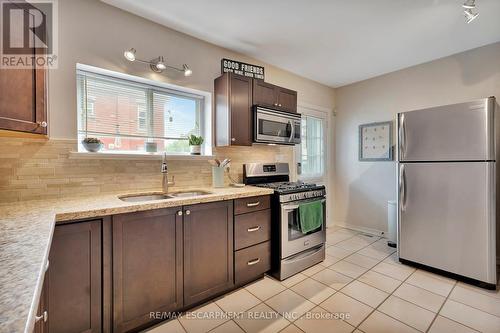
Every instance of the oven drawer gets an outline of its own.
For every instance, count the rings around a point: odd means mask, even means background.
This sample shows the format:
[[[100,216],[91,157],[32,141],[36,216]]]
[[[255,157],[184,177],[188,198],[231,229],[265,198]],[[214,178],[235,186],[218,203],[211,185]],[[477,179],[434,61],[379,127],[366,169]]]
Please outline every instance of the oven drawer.
[[[240,285],[244,283],[252,281],[271,269],[271,243],[269,242],[258,244],[235,252],[235,284]]]
[[[269,194],[264,196],[252,197],[238,199],[234,200],[234,211],[235,215],[247,213],[266,209],[270,209],[270,198]]]
[[[259,211],[235,216],[234,225],[234,232],[235,250],[237,250],[270,240],[271,232],[271,210],[269,209]]]

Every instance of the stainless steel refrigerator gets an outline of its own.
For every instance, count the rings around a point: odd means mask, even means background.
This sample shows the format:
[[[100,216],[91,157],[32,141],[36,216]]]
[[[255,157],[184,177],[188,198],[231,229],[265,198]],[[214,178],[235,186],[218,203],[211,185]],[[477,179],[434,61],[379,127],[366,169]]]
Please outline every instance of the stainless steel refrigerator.
[[[497,282],[496,251],[496,218],[497,166],[496,159],[498,155],[494,148],[500,146],[496,141],[499,136],[497,123],[500,117],[494,113],[498,107],[494,97],[469,102],[407,112],[398,113],[398,144],[397,192],[398,196],[398,253],[400,261],[452,274],[456,278],[488,288],[494,288]]]

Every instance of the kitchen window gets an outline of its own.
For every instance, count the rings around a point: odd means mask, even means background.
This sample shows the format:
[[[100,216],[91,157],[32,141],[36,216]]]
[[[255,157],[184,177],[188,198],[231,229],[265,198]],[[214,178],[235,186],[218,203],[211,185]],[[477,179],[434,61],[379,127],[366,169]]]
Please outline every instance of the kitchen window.
[[[304,179],[311,179],[323,182],[325,174],[325,150],[326,140],[325,135],[326,119],[322,117],[309,115],[307,113],[303,113],[301,123],[301,143],[298,154],[298,161],[300,164],[300,170],[299,178]]]
[[[188,136],[192,134],[205,136],[203,113],[206,104],[205,95],[199,95],[187,92],[181,86],[177,91],[175,86],[168,85],[168,89],[154,84],[144,83],[149,80],[140,80],[136,81],[78,69],[77,74],[78,114],[78,136],[79,142],[86,137],[97,137],[104,143],[102,152],[131,153],[146,153],[145,143],[156,142],[158,152],[167,152],[167,154],[189,154]],[[85,152],[84,148],[80,146],[78,151]]]

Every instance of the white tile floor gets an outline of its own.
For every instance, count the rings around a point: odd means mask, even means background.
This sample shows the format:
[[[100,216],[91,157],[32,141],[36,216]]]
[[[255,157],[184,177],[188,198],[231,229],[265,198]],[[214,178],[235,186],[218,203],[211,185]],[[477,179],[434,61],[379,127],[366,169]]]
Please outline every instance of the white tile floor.
[[[152,328],[148,333],[195,332],[264,332],[305,333],[326,332],[386,333],[423,332],[438,333],[459,332],[500,332],[500,292],[481,289],[447,278],[400,264],[392,248],[388,247],[385,239],[364,235],[355,231],[336,227],[327,229],[327,257],[324,262],[281,282],[268,277],[264,278],[193,310],[196,313],[215,314],[217,318],[205,318],[208,316],[184,316]]]

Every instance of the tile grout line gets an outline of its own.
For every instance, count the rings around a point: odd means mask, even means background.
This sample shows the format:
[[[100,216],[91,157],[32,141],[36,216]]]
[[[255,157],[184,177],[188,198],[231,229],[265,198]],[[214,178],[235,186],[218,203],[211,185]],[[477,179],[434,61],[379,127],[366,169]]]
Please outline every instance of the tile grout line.
[[[240,287],[232,292],[236,292],[243,289],[259,300],[259,303],[243,312],[246,312],[262,304],[270,308],[282,318],[288,321],[288,325],[279,331],[280,332],[293,325],[302,332],[304,331],[294,324],[295,321],[291,321],[284,317],[276,310],[266,303],[268,300],[288,290],[298,295],[313,304],[313,308],[317,307],[324,311],[329,312],[329,311],[320,306],[326,299],[318,304],[315,303],[306,298],[292,289],[295,286],[309,279],[313,280],[334,291],[327,299],[339,292],[347,297],[351,298],[363,304],[367,304],[343,293],[342,290],[355,281],[366,284],[371,287],[388,294],[386,298],[381,302],[355,327],[344,320],[343,321],[356,329],[360,330],[359,328],[374,312],[378,310],[381,305],[386,302],[388,298],[392,296],[403,300],[420,308],[435,313],[433,319],[426,330],[423,332],[428,332],[432,327],[445,304],[450,298],[451,294],[458,284],[458,281],[455,280],[454,284],[445,298],[438,311],[436,312],[430,310],[422,307],[410,301],[401,298],[393,294],[404,284],[408,282],[406,281],[418,271],[418,269],[416,269],[402,281],[397,279],[400,283],[390,294],[386,291],[358,280],[362,276],[373,269],[373,268],[386,260],[396,252],[393,252],[382,259],[370,257],[358,252],[372,245],[376,242],[384,238],[379,238],[379,239],[342,258],[335,263],[327,266],[325,266],[321,263],[311,266],[312,267],[319,265],[324,268],[310,276],[305,274],[305,278],[289,286],[284,285],[280,282],[266,274],[263,279],[267,278],[281,285],[285,289],[267,298],[266,300],[262,300],[244,286]],[[367,270],[357,277],[353,278],[342,273],[336,271],[330,267],[338,262],[342,261],[355,254],[357,254],[377,261],[377,263],[370,268],[367,268],[351,262],[346,261],[356,266],[357,266]],[[339,289],[336,289],[320,281],[316,280],[313,276],[325,270],[326,268],[336,273],[346,277],[352,280]],[[245,332],[247,332],[233,319],[228,320],[213,328],[209,331],[212,331],[230,321],[232,321]],[[346,239],[326,247],[334,246],[339,243],[353,238],[364,233],[359,232]],[[426,291],[438,296],[442,296],[424,288],[409,283],[407,284]],[[398,319],[391,316],[383,312],[380,312],[395,320],[414,329],[414,327],[407,324]],[[469,328],[475,330],[471,327],[465,325],[447,317],[443,316],[445,318],[452,321]],[[208,304],[213,303],[221,309],[224,313],[228,313],[216,304],[216,300],[212,300]],[[395,279],[394,278],[383,273],[375,271],[375,272],[389,278]],[[473,308],[479,311],[495,316],[495,315],[489,313],[471,306]],[[397,267],[399,265],[395,263],[387,262],[386,263]],[[187,332],[187,329],[179,322],[181,321],[177,319],[182,328]],[[347,251],[351,251],[341,247],[337,247]],[[415,268],[414,267],[407,265],[403,265],[407,267]],[[223,298],[225,296],[221,296],[218,300]],[[470,306],[461,302],[458,303]],[[490,297],[492,296],[486,295],[484,295]],[[371,307],[368,303],[367,305]]]
[[[376,311],[377,311],[380,306],[390,297],[394,294],[394,293],[402,284],[406,282],[406,280],[410,278],[416,271],[416,270],[411,274],[404,280],[401,283],[396,289],[385,298],[383,302],[381,302],[378,306],[374,308],[372,312],[365,317],[356,328],[357,329]],[[407,324],[396,318],[394,318],[391,316],[381,311],[378,311],[397,321],[405,325],[414,329],[415,328]],[[419,331],[418,328],[417,331]]]
[[[480,332],[480,331],[476,329],[465,324],[459,322],[455,320],[445,316],[441,315],[441,311],[447,301],[449,300],[465,305],[482,312],[487,313],[487,312],[481,310],[473,307],[469,305],[465,304],[461,302],[456,301],[450,298],[451,295],[453,291],[458,285],[459,281],[455,281],[455,283],[453,287],[450,291],[448,295],[440,308],[438,313],[436,314],[439,315],[449,320],[454,322],[471,329],[475,331]]]
[[[445,298],[445,299],[434,317],[430,325],[426,331],[424,332],[428,332],[431,328],[438,316],[439,316],[442,309],[449,298],[449,297],[455,288],[458,283],[456,280],[453,286],[448,294]]]

